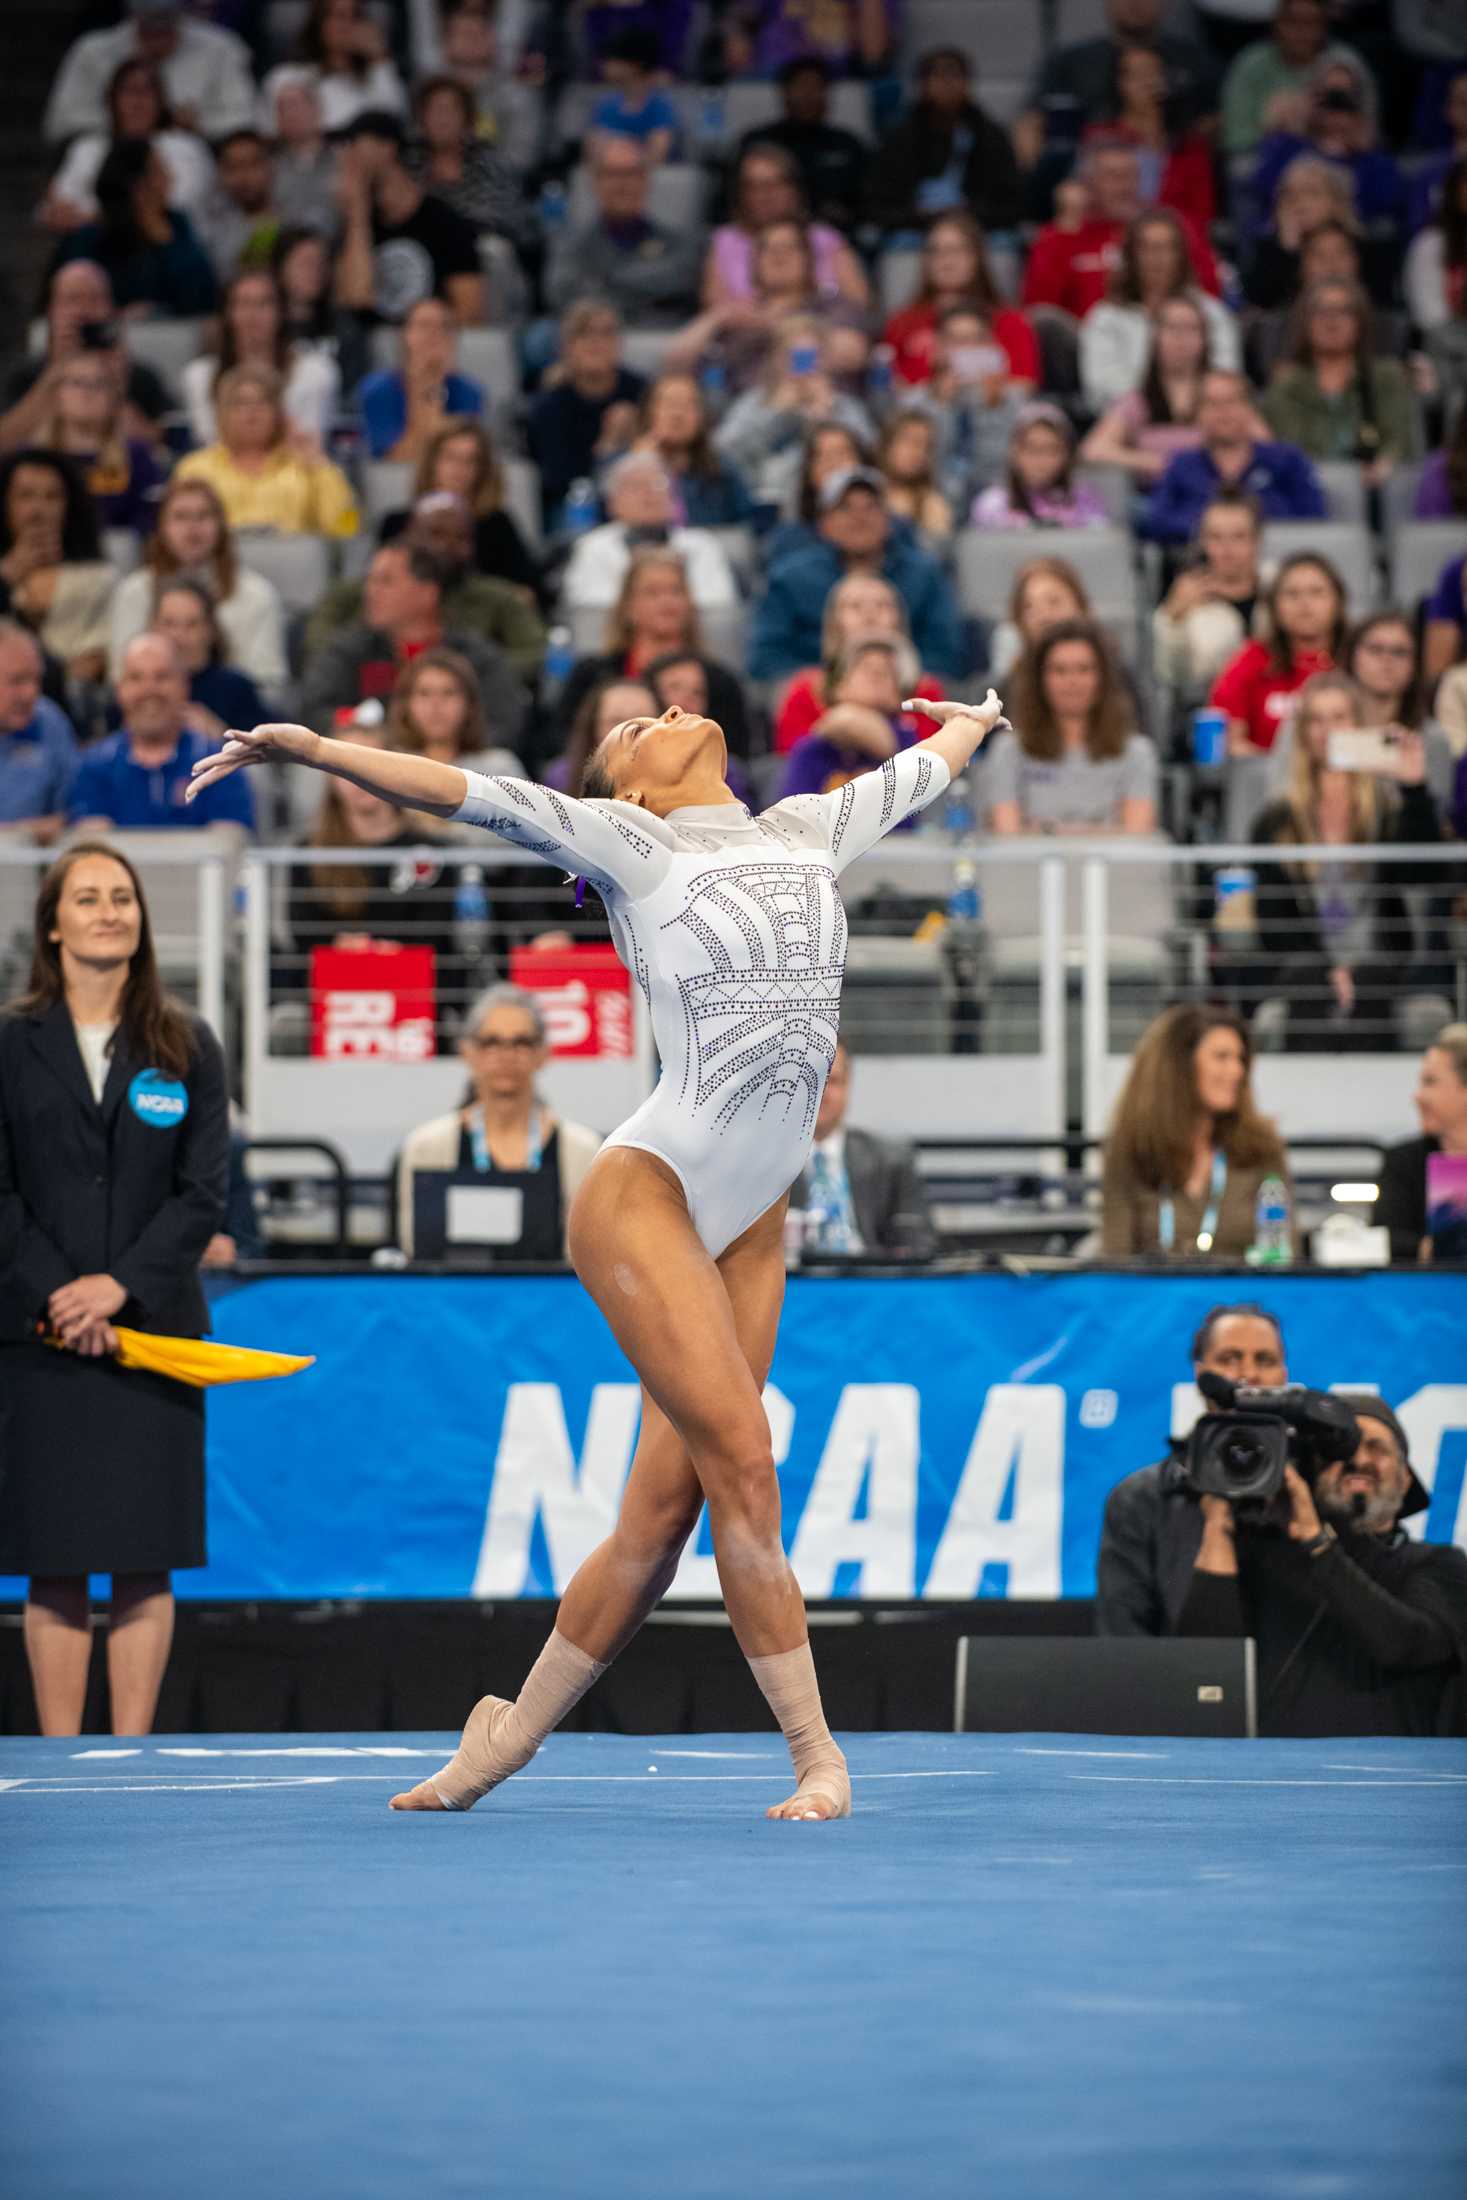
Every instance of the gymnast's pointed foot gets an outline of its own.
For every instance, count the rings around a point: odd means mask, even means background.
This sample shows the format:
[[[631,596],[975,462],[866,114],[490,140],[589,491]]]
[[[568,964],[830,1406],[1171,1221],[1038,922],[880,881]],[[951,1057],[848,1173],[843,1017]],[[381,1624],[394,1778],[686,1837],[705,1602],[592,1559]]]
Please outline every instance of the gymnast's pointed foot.
[[[393,1810],[467,1811],[491,1788],[519,1766],[504,1760],[504,1753],[495,1749],[495,1736],[514,1706],[502,1699],[487,1695],[476,1704],[465,1726],[458,1751],[442,1770],[389,1801]]]
[[[846,1817],[851,1813],[851,1787],[845,1756],[833,1747],[833,1754],[820,1760],[806,1771],[794,1795],[782,1803],[771,1807],[766,1814],[769,1819],[822,1821]]]

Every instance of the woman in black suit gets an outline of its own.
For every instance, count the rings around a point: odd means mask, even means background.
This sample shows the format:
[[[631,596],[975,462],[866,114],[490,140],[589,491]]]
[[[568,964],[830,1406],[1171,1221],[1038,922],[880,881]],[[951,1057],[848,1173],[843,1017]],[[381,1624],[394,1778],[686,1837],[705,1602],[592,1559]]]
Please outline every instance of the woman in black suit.
[[[229,1133],[224,1063],[214,1034],[162,991],[141,884],[128,861],[98,842],[72,846],[47,873],[37,901],[30,987],[0,1015],[0,1571],[29,1575],[24,1633],[43,1733],[79,1733],[90,1657],[89,1573],[113,1576],[108,1665],[114,1732],[148,1732],[173,1635],[170,1569],[204,1564],[203,1393],[163,1377],[118,1368],[113,1320],[157,1333],[200,1335],[208,1325],[197,1264],[225,1215]]]

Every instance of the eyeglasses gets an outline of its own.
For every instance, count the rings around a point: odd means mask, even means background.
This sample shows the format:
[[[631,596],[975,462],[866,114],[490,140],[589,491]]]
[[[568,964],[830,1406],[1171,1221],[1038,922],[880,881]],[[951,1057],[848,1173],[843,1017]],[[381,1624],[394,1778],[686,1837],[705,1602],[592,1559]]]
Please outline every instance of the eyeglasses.
[[[1396,644],[1374,640],[1364,640],[1358,646],[1360,653],[1369,652],[1404,659],[1412,659],[1415,653],[1413,645],[1396,643]]]
[[[535,1036],[523,1034],[514,1036],[474,1035],[468,1038],[466,1043],[473,1051],[482,1052],[506,1051],[526,1054],[536,1051],[541,1043]]]

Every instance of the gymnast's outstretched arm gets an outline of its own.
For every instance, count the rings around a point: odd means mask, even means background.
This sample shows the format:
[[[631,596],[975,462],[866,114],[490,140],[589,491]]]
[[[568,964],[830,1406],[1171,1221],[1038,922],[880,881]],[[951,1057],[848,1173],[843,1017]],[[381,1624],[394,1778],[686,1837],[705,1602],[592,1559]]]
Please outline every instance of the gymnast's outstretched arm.
[[[938,720],[938,729],[915,746],[918,753],[925,752],[940,758],[953,777],[965,770],[973,756],[995,726],[1004,723],[1002,704],[991,686],[981,705],[916,698],[904,702],[903,709]]]
[[[240,770],[277,756],[344,779],[394,804],[447,818],[453,816],[466,800],[469,776],[457,767],[398,752],[327,738],[301,725],[268,722],[248,731],[230,731],[222,747],[195,763],[187,793],[189,801],[204,788]]]
[[[234,772],[277,755],[344,779],[398,806],[481,826],[509,841],[522,852],[564,865],[605,892],[617,887],[633,899],[658,884],[668,864],[670,839],[660,820],[626,803],[574,799],[524,780],[483,775],[408,754],[327,738],[296,724],[264,724],[249,732],[231,731],[222,748],[195,764],[188,796]]]

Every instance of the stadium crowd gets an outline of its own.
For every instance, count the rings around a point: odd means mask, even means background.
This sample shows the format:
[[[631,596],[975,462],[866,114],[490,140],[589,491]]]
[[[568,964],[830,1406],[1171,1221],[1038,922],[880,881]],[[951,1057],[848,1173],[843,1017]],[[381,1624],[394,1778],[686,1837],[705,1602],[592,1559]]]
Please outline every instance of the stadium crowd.
[[[235,778],[185,810],[188,770],[228,725],[280,714],[574,790],[595,740],[617,717],[674,701],[718,716],[750,805],[833,785],[921,737],[903,698],[1003,689],[1011,722],[974,769],[971,816],[994,835],[1168,836],[1196,847],[1212,936],[1205,989],[1244,1018],[1282,969],[1289,1046],[1411,1048],[1454,1019],[1467,949],[1461,870],[1404,871],[1398,851],[1467,836],[1467,22],[1417,0],[1244,1],[925,5],[923,0],[540,6],[525,0],[130,1],[65,56],[43,122],[57,165],[34,218],[54,241],[28,344],[0,388],[0,831],[48,848],[70,831],[226,825],[304,850],[285,916],[296,984],[315,944],[435,936],[458,1004],[509,975],[514,948],[599,936],[530,872],[464,944],[449,877],[313,865],[312,852],[420,846],[428,829],[355,802]],[[1155,1243],[1157,1144],[1130,1139],[1142,1223],[1107,1197],[1106,1245]],[[1245,893],[1207,878],[1208,842],[1255,842]],[[1320,841],[1360,853],[1324,872],[1290,852]],[[1268,1158],[1246,1122],[1247,1167]]]

